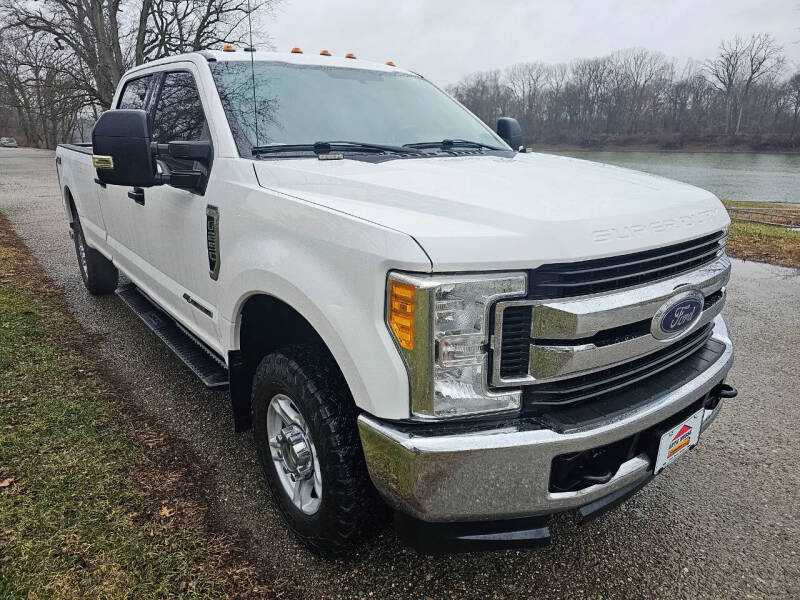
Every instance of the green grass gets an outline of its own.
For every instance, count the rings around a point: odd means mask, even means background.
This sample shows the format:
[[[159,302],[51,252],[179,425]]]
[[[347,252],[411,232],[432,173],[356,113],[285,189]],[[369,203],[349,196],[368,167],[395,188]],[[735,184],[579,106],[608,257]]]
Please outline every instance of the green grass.
[[[730,209],[755,209],[786,208],[793,209],[800,212],[800,204],[788,203],[767,202],[749,201],[738,201],[727,199],[722,199],[723,204]]]
[[[727,251],[729,255],[746,260],[765,262],[788,267],[800,268],[800,231],[783,227],[758,223],[733,221],[730,226],[728,238]]]
[[[800,244],[800,230],[790,229],[786,227],[777,226],[751,222],[743,222],[733,221],[730,226],[729,235],[733,235],[776,239],[795,240]]]
[[[11,477],[11,484],[0,488],[0,599],[228,597],[249,589],[238,580],[247,569],[229,567],[216,543],[227,545],[222,536],[213,539],[190,510],[184,510],[159,483],[175,476],[158,470],[145,455],[129,429],[119,419],[120,406],[116,405],[107,382],[75,344],[79,332],[53,293],[31,282],[40,276],[35,268],[19,266],[29,260],[2,232],[4,224],[0,218],[0,469],[0,486]]]

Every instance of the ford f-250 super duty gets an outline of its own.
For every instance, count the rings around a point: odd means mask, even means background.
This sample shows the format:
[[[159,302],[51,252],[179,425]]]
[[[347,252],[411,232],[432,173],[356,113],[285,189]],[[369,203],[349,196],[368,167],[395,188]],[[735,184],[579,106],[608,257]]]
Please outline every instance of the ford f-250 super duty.
[[[731,268],[725,250],[728,215],[714,194],[664,178],[559,156],[520,152],[521,132],[514,119],[499,119],[497,134],[425,78],[392,65],[321,54],[209,51],[176,56],[136,67],[123,76],[112,105],[94,128],[92,145],[59,146],[56,164],[83,280],[91,294],[117,293],[209,387],[229,389],[235,428],[252,431],[269,488],[287,523],[305,543],[322,554],[344,552],[392,511],[399,534],[422,551],[437,552],[540,544],[548,539],[547,515],[573,509],[586,521],[626,498],[693,447],[735,390],[723,382],[734,358],[732,344],[721,314]]]

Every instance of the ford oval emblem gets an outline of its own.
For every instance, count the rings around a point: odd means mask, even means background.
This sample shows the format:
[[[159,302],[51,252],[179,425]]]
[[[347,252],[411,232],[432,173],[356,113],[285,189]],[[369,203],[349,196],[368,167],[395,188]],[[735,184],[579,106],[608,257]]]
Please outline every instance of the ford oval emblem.
[[[687,331],[697,322],[703,310],[704,300],[702,293],[696,290],[690,290],[676,295],[671,298],[656,312],[651,325],[651,334],[658,339],[669,339],[678,336]]]

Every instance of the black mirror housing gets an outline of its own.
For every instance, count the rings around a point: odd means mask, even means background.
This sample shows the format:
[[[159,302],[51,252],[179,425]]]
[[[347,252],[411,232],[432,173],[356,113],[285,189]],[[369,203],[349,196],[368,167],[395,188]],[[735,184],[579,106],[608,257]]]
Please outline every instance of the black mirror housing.
[[[509,117],[500,117],[497,122],[497,134],[515,151],[519,151],[523,144],[522,130],[517,120]]]
[[[99,181],[106,184],[139,187],[150,187],[157,184],[156,179],[157,172],[154,155],[151,149],[151,135],[146,112],[142,110],[117,109],[108,111],[102,114],[92,131],[93,161]]]
[[[170,157],[178,159],[185,159],[199,161],[208,164],[211,158],[211,143],[207,140],[201,140],[199,141],[177,141],[169,142],[168,147],[168,153]]]
[[[198,170],[182,170],[172,172],[169,177],[169,185],[182,189],[196,190],[203,186],[203,173]]]

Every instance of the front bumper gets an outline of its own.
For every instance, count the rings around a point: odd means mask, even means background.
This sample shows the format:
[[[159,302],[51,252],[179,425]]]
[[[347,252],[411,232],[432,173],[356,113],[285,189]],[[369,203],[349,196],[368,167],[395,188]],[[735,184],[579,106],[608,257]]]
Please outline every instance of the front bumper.
[[[710,393],[725,377],[733,362],[733,347],[723,320],[717,316],[712,338],[724,344],[724,350],[717,360],[697,376],[670,392],[656,398],[632,412],[583,430],[561,433],[522,421],[487,429],[431,432],[430,426],[422,433],[414,428],[379,420],[363,414],[357,420],[370,476],[389,506],[416,519],[429,522],[455,522],[501,520],[551,514],[585,506],[631,486],[652,474],[652,460],[644,453],[624,462],[609,481],[575,491],[550,492],[551,463],[557,456],[601,447],[636,434],[666,421]],[[706,429],[717,415],[722,405],[721,399],[713,409],[704,412],[702,430]]]

